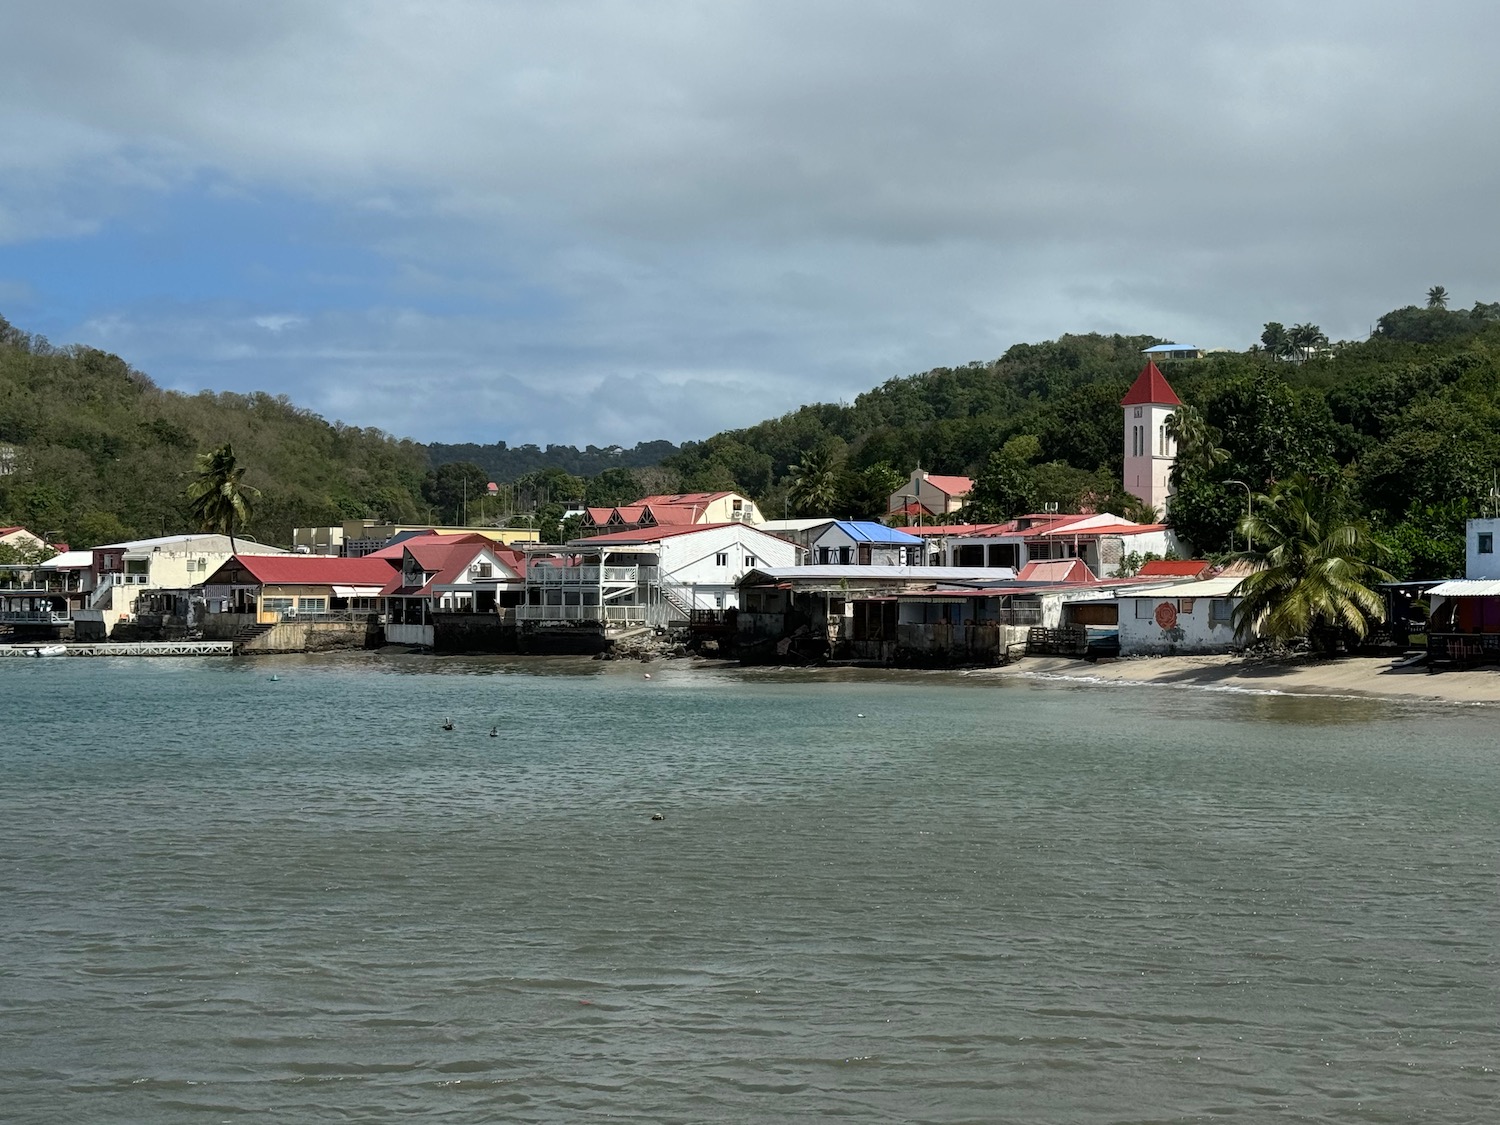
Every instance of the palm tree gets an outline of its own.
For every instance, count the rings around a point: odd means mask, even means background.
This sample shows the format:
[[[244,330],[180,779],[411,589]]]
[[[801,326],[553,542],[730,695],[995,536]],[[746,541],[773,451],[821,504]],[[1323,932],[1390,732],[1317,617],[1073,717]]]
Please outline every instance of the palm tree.
[[[1217,445],[1221,435],[1195,407],[1183,403],[1170,415],[1165,424],[1166,434],[1175,444],[1176,454],[1172,470],[1174,482],[1180,484],[1182,473],[1189,470],[1208,471],[1227,459],[1228,453]]]
[[[839,460],[832,449],[824,444],[804,452],[799,463],[791,466],[792,482],[788,497],[799,514],[824,515],[831,511],[838,499],[838,474]]]
[[[197,457],[198,476],[186,489],[190,512],[202,530],[228,535],[232,553],[238,553],[233,532],[237,526],[242,527],[249,521],[252,499],[261,495],[257,489],[243,483],[244,467],[238,466],[231,445],[226,444]]]
[[[1267,322],[1261,337],[1261,341],[1267,354],[1277,359],[1284,358],[1291,354],[1292,348],[1286,328],[1280,322]]]
[[[1326,346],[1329,340],[1317,324],[1303,323],[1292,327],[1287,334],[1288,342],[1303,362],[1310,358],[1314,349]]]
[[[1256,547],[1236,554],[1255,569],[1233,590],[1233,596],[1242,599],[1234,611],[1235,628],[1275,639],[1309,638],[1324,652],[1333,652],[1345,631],[1363,640],[1372,621],[1384,620],[1384,601],[1369,585],[1391,577],[1368,560],[1379,550],[1364,523],[1344,517],[1337,492],[1324,487],[1300,473],[1274,485],[1269,496],[1257,496],[1254,513],[1241,519],[1240,529]]]
[[[1447,309],[1448,297],[1445,287],[1440,285],[1429,288],[1427,296],[1427,308],[1432,309]]]

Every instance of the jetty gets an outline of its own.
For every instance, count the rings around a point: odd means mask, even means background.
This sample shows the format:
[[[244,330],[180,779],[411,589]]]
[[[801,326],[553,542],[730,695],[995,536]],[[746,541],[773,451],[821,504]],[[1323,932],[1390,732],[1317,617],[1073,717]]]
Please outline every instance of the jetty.
[[[229,641],[182,640],[178,641],[97,643],[60,643],[54,642],[11,644],[0,645],[0,657],[38,659],[38,649],[65,649],[57,656],[80,657],[200,657],[233,655],[234,645]],[[42,659],[55,658],[43,655]]]

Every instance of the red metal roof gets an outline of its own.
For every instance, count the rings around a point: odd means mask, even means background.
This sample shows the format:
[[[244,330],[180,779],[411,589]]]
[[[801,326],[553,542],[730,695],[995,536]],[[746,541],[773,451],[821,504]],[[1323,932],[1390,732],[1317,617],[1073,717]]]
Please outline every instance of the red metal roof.
[[[434,544],[474,543],[489,543],[494,542],[479,532],[447,533],[443,534],[428,532],[419,535],[415,535],[371,553],[366,556],[398,561],[403,557],[403,552],[406,547],[415,543]]]
[[[696,533],[722,527],[737,526],[743,527],[748,525],[733,523],[714,523],[716,524],[672,525],[646,527],[609,533],[572,541],[572,546],[577,550],[587,550],[597,545],[647,543],[670,537]]]
[[[734,494],[727,491],[675,494],[660,494],[645,497],[635,502],[639,505],[649,505],[653,507],[668,505],[672,506],[681,505],[704,505],[717,499],[729,496]]]
[[[460,584],[467,579],[469,565],[492,545],[481,536],[476,536],[478,542],[433,543],[429,536],[402,544],[420,567],[432,576],[422,587],[408,587],[403,585],[404,576],[400,570],[396,571],[381,592],[385,596],[428,596],[436,586]],[[516,581],[520,579],[520,571],[510,575],[496,574],[497,579]]]
[[[295,554],[291,555],[237,555],[223,566],[221,570],[237,564],[262,585],[327,585],[331,584],[383,586],[390,580],[393,568],[391,560],[369,556],[352,558]]]
[[[929,474],[925,479],[926,483],[930,484],[950,496],[958,496],[971,492],[973,485],[972,479],[964,476],[942,476]]]
[[[1149,360],[1119,405],[1155,404],[1164,405],[1181,405],[1181,401],[1153,361]]]
[[[1123,522],[1118,524],[1095,525],[1073,528],[1071,524],[1059,527],[1053,527],[1039,531],[1028,529],[1026,533],[1028,540],[1035,539],[1039,540],[1058,538],[1096,538],[1104,535],[1127,536],[1165,531],[1167,524],[1153,524],[1145,525]]]
[[[1075,559],[1068,560],[1035,561],[1027,563],[1017,575],[1017,581],[1034,581],[1071,584],[1076,583],[1090,583],[1096,581],[1096,577],[1083,560]]]
[[[1200,577],[1212,568],[1210,562],[1203,560],[1153,560],[1144,564],[1138,572],[1138,577]]]

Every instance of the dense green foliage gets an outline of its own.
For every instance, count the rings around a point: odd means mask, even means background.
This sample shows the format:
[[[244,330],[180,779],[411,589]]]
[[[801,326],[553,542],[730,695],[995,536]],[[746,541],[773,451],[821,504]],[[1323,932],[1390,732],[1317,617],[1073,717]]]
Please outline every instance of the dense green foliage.
[[[678,447],[666,439],[639,443],[628,449],[618,446],[601,447],[590,445],[581,450],[574,446],[549,444],[544,448],[531,444],[511,447],[504,440],[488,445],[471,443],[455,444],[434,443],[427,446],[431,464],[435,468],[450,462],[465,462],[479,466],[486,475],[486,482],[511,483],[543,470],[557,470],[576,477],[590,477],[612,470],[626,470],[656,466],[679,451]]]
[[[238,451],[247,483],[262,492],[246,532],[262,541],[288,543],[293,526],[328,524],[360,516],[413,519],[426,510],[420,497],[428,463],[422,446],[374,430],[329,423],[283,398],[259,393],[186,395],[162,390],[116,356],[86,347],[55,348],[0,321],[0,443],[13,447],[13,471],[0,476],[0,524],[21,523],[44,537],[76,546],[196,530],[186,490],[195,476],[198,455],[228,443]]]
[[[1367,636],[1371,623],[1384,617],[1383,599],[1372,587],[1390,576],[1371,561],[1381,551],[1364,522],[1351,514],[1351,507],[1341,491],[1296,472],[1259,498],[1259,508],[1240,522],[1249,547],[1238,556],[1256,568],[1236,589],[1242,598],[1235,610],[1235,627],[1269,639],[1288,640],[1307,637],[1323,652],[1334,652],[1345,639],[1361,640]]]
[[[79,545],[191,527],[184,493],[198,453],[232,442],[261,496],[248,531],[262,539],[286,543],[291,527],[363,516],[441,522],[533,522],[551,539],[568,531],[562,520],[569,505],[614,506],[654,493],[735,488],[755,499],[770,517],[802,512],[859,517],[878,516],[913,468],[977,478],[973,502],[961,518],[1001,519],[1047,503],[1154,519],[1122,491],[1123,431],[1119,400],[1139,371],[1148,336],[1067,335],[1045,343],[1016,345],[998,359],[891,379],[847,404],[817,404],[679,448],[648,442],[631,450],[521,446],[422,446],[377,432],[333,424],[270,395],[164,393],[116,357],[87,348],[55,349],[0,322],[0,442],[17,446],[17,472],[0,476],[0,518]],[[1446,577],[1462,569],[1462,520],[1481,511],[1500,463],[1500,303],[1449,310],[1447,292],[1437,285],[1426,301],[1381,316],[1369,341],[1329,343],[1316,324],[1266,324],[1255,348],[1166,364],[1166,374],[1189,409],[1174,424],[1182,453],[1170,522],[1205,555],[1244,546],[1236,531],[1248,498],[1299,472],[1349,497],[1351,517],[1366,520],[1397,577]],[[669,453],[659,467],[629,465],[627,461]]]

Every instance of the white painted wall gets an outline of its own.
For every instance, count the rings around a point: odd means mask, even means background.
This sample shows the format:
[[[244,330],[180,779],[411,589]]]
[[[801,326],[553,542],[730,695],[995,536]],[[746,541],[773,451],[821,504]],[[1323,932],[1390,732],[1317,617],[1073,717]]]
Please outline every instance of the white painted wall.
[[[1466,528],[1466,559],[1465,578],[1472,580],[1500,580],[1500,518],[1469,519]],[[1489,546],[1489,551],[1480,551],[1485,544]]]
[[[742,524],[733,524],[665,538],[660,543],[660,562],[663,581],[694,591],[694,608],[706,609],[738,607],[737,581],[750,569],[797,566],[798,549],[794,544]]]
[[[1218,602],[1232,608],[1239,600],[1226,597],[1181,597],[1169,588],[1147,596],[1120,596],[1119,601],[1119,635],[1122,655],[1164,655],[1224,653],[1243,646],[1244,640],[1237,636],[1229,620],[1213,621],[1213,603]],[[1159,624],[1155,615],[1162,605],[1170,605],[1175,612],[1175,624],[1167,629]]]
[[[1123,483],[1125,490],[1157,508],[1160,514],[1165,515],[1171,490],[1170,473],[1176,454],[1175,442],[1165,435],[1165,425],[1175,409],[1171,405],[1144,404],[1123,406],[1123,436],[1124,462]]]

